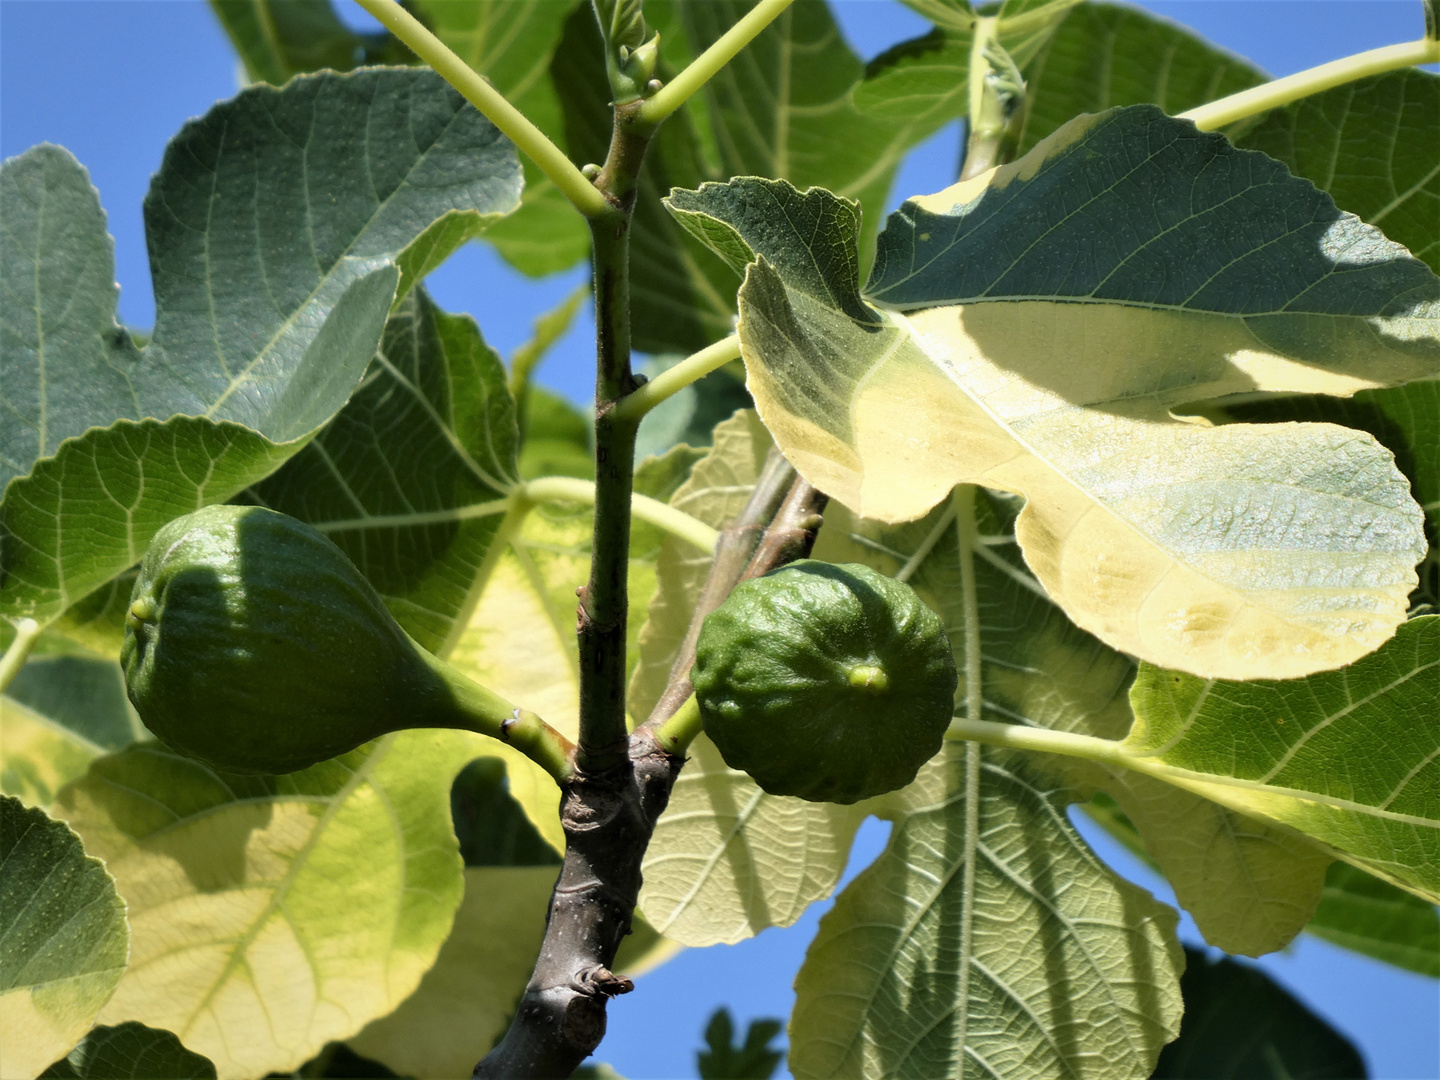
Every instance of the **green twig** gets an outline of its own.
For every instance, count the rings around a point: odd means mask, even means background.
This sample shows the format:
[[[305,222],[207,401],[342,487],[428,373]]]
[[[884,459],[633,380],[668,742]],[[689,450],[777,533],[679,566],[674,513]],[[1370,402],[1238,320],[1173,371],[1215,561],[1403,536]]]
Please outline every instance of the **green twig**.
[[[1374,49],[1324,64],[1226,97],[1180,114],[1179,118],[1192,120],[1201,130],[1214,130],[1334,87],[1369,76],[1421,64],[1440,62],[1440,41],[1422,39],[1417,41]]]
[[[750,11],[673,79],[645,101],[637,114],[637,122],[654,127],[674,112],[771,23],[789,7],[793,0],[761,0]]]
[[[704,522],[676,508],[644,495],[631,493],[631,517],[651,524],[705,552],[713,553],[720,533]],[[593,482],[571,477],[545,477],[530,481],[524,486],[527,497],[537,502],[570,501],[594,506],[596,500],[596,486]]]
[[[733,334],[691,355],[641,386],[624,400],[616,410],[617,416],[637,422],[647,413],[685,387],[741,356],[738,334]]]
[[[15,623],[15,636],[0,661],[0,692],[5,691],[24,665],[42,630],[41,626],[35,619],[25,618]]]
[[[690,745],[703,729],[701,715],[696,696],[692,693],[676,712],[657,727],[653,732],[655,741],[665,752],[675,755],[684,755]]]
[[[361,6],[443,77],[533,160],[564,196],[586,217],[592,218],[609,213],[612,208],[608,201],[546,135],[395,0],[356,0]]]

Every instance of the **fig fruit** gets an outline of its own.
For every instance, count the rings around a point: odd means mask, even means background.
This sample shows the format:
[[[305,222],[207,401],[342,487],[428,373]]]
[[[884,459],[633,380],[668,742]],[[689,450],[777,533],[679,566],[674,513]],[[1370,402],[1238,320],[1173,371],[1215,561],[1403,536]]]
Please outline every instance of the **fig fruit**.
[[[230,772],[287,773],[332,758],[383,734],[411,727],[449,727],[495,733],[515,709],[420,647],[394,620],[371,585],[335,543],[307,524],[261,507],[217,504],[172,521],[157,533],[144,556],[131,599],[121,657],[129,697],[150,731],[175,749]]]
[[[958,676],[950,644],[939,617],[907,586],[861,565],[803,560],[742,584],[703,623],[691,676],[705,730],[730,766],[747,772],[767,793],[847,804],[901,787],[913,780],[920,766],[938,752],[951,717]]]

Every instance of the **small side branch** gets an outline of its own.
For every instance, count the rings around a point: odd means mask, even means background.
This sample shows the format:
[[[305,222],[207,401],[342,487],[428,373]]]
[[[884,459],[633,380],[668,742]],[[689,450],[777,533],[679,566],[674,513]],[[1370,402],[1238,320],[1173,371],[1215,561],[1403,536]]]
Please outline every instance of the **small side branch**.
[[[25,618],[15,623],[15,635],[0,661],[0,693],[7,688],[24,665],[41,633],[42,627],[35,619]]]
[[[1214,130],[1334,87],[1369,76],[1416,65],[1440,62],[1440,40],[1423,39],[1416,41],[1374,49],[1324,64],[1226,97],[1180,114],[1179,118],[1192,120],[1202,130]]]
[[[356,0],[360,5],[443,77],[533,160],[564,196],[584,215],[591,218],[608,213],[611,205],[572,162],[546,135],[395,0]]]

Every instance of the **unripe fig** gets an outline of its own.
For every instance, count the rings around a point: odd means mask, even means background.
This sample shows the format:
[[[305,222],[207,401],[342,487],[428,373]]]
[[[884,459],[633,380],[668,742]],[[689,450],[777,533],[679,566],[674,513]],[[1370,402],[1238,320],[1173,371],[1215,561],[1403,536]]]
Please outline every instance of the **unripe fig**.
[[[691,676],[705,729],[729,766],[747,772],[767,793],[847,804],[902,787],[913,780],[920,766],[938,752],[952,715],[958,676],[949,642],[939,617],[907,586],[861,565],[803,560],[738,586],[702,626]]]
[[[211,506],[170,522],[156,534],[144,557],[132,595],[121,659],[130,698],[149,730],[175,749],[230,772],[289,773],[338,755],[387,732],[416,727],[464,728],[493,734],[511,706],[422,649],[396,623],[371,585],[337,546],[310,525],[258,506]]]

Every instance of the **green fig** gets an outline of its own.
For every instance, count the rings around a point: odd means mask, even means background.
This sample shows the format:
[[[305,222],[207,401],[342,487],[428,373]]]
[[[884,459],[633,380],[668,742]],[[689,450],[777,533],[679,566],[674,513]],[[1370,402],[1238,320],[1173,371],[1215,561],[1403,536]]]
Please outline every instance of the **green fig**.
[[[173,748],[229,772],[289,773],[341,754],[383,734],[407,728],[446,727],[500,734],[521,721],[522,713],[420,647],[396,623],[371,585],[335,544],[308,524],[261,507],[217,505],[174,520],[157,532],[145,555],[132,594],[121,658],[129,697],[149,730]]]
[[[740,585],[703,623],[691,676],[704,728],[729,766],[747,772],[767,793],[849,804],[911,783],[922,764],[938,753],[952,715],[958,674],[941,619],[907,586],[861,565],[803,560]]]

